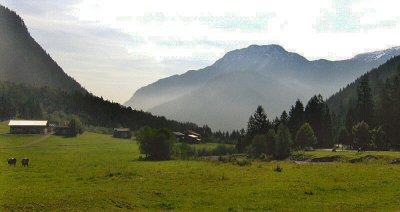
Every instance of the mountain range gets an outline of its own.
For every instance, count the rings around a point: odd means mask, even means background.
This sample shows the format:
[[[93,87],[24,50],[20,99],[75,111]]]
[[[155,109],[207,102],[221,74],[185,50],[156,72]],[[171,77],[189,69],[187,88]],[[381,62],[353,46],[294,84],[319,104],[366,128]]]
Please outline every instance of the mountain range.
[[[61,89],[68,92],[75,91],[86,92],[86,90],[76,81],[65,73],[62,69],[50,56],[31,36],[22,18],[15,13],[4,6],[0,5],[0,79],[3,81],[10,81],[18,83],[22,83],[32,85],[38,87],[48,86]]]
[[[125,104],[134,108],[151,112],[151,113],[180,121],[192,121],[198,124],[207,124],[214,129],[226,130],[239,129],[245,127],[249,117],[258,105],[263,105],[270,119],[279,115],[284,109],[288,109],[297,99],[306,101],[313,95],[321,93],[324,97],[328,97],[361,75],[378,66],[393,57],[400,54],[400,48],[396,47],[385,50],[360,54],[346,60],[332,61],[323,59],[310,61],[299,54],[288,51],[278,45],[252,45],[246,48],[230,51],[212,65],[199,70],[191,70],[183,74],[165,78],[137,90],[134,94]]]

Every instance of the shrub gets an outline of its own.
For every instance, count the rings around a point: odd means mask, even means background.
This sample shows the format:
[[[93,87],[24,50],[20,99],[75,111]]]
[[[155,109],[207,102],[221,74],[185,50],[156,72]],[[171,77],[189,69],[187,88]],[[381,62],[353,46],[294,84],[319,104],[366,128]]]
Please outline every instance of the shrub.
[[[341,127],[339,131],[338,132],[337,136],[335,138],[335,143],[338,144],[347,145],[351,145],[351,142],[349,134],[346,128],[345,127]]]
[[[283,171],[283,167],[282,169],[278,164],[274,169],[275,172],[282,172]]]
[[[223,155],[227,155],[236,153],[236,151],[235,147],[228,145],[223,144],[219,144],[219,145],[212,149],[206,148],[202,148],[197,150],[197,155],[200,156],[210,156]]]
[[[181,143],[175,146],[175,154],[174,152],[175,158],[183,159],[187,159],[192,158],[197,156],[197,152],[195,148],[185,143]]]
[[[234,154],[236,151],[235,147],[233,146],[221,144],[220,144],[213,150],[213,154],[216,155],[225,155]]]
[[[250,166],[251,165],[251,161],[247,159],[241,159],[243,160],[238,160],[237,163],[239,166]]]
[[[138,140],[141,153],[146,155],[146,158],[152,160],[165,160],[170,159],[174,149],[175,141],[175,137],[170,130],[166,129],[153,129],[148,127],[144,127],[137,131],[136,135],[136,139]]]
[[[84,130],[83,127],[83,126],[78,117],[75,117],[71,118],[69,123],[68,126],[70,130],[69,136],[74,137],[75,137],[79,134],[82,134]]]
[[[276,143],[276,134],[274,130],[275,129],[270,129],[267,134],[266,137],[266,154],[268,155],[272,155],[270,156],[274,155]]]
[[[370,131],[371,135],[371,146],[376,149],[381,150],[388,150],[389,148],[389,143],[387,139],[386,133],[383,130],[381,126],[380,127],[374,128],[374,129]]]
[[[266,149],[267,149],[266,145],[266,141],[267,139],[265,135],[256,135],[252,140],[252,153],[254,157],[259,157],[262,153],[266,153]]]
[[[361,149],[362,150],[366,150],[367,147],[370,142],[369,126],[368,125],[366,122],[362,121],[353,126],[352,131],[353,136],[354,138],[354,142],[356,147]]]
[[[309,123],[304,123],[297,131],[295,140],[296,142],[296,146],[305,149],[303,148],[315,146],[317,143],[317,139],[312,128]]]
[[[277,134],[277,138],[275,148],[275,152],[274,157],[278,159],[283,159],[288,157],[290,153],[290,146],[292,142],[291,135],[289,130],[284,124],[280,124],[278,128]]]

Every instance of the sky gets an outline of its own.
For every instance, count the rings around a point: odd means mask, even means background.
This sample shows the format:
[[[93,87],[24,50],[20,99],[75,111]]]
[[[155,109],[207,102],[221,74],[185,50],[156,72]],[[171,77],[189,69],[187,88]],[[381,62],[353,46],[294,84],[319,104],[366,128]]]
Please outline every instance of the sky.
[[[31,34],[35,39],[69,75],[73,77],[92,93],[115,102],[123,103],[129,99],[136,90],[162,78],[192,70],[196,70],[210,65],[229,51],[255,44],[261,45],[276,44],[282,45],[286,50],[299,53],[310,60],[321,59],[337,60],[350,58],[359,53],[384,49],[400,45],[400,17],[398,1],[392,0],[306,0],[302,1],[286,0],[275,1],[265,0],[203,0],[199,1],[181,0],[145,0],[139,1],[129,0],[0,0],[1,4],[17,12],[24,20]]]

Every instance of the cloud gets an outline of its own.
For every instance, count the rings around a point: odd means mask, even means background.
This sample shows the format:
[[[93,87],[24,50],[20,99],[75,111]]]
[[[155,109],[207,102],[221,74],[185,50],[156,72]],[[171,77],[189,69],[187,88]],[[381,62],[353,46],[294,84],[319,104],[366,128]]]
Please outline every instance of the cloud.
[[[210,65],[230,50],[246,47],[253,44],[280,44],[290,51],[295,51],[310,59],[343,59],[351,57],[358,53],[400,45],[400,41],[397,36],[400,29],[400,19],[397,2],[392,0],[375,1],[371,0],[355,0],[347,1],[341,0],[297,1],[286,0],[278,1],[260,0],[232,1],[225,0],[217,1],[211,0],[195,1],[173,0],[166,1],[152,0],[141,1],[121,0],[42,0],[38,1],[0,0],[0,3],[13,9],[23,17],[32,35],[66,71],[91,91],[96,94],[121,103],[128,99],[135,90],[161,78]]]
[[[400,22],[400,16],[394,6],[397,3],[393,1],[380,2],[374,1],[355,1],[337,0],[339,1],[334,1],[332,7],[324,9],[321,17],[316,24],[316,29],[320,32],[360,32],[379,29],[395,29]]]

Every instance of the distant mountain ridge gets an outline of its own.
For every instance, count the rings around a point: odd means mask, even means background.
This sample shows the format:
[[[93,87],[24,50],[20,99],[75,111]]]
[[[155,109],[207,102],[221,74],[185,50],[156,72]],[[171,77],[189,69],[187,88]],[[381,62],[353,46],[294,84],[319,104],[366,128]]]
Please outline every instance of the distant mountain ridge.
[[[8,81],[33,85],[39,87],[44,86],[48,86],[61,89],[68,92],[75,91],[86,92],[86,90],[77,82],[71,77],[66,74],[62,69],[38,43],[31,37],[27,28],[22,18],[15,13],[4,6],[0,5],[0,80],[4,81]]]
[[[385,62],[392,57],[400,54],[400,48],[396,47],[382,51],[360,54],[348,60],[332,61],[322,59],[311,61],[296,53],[289,52],[279,45],[252,45],[246,48],[230,51],[212,65],[196,71],[192,70],[180,75],[176,75],[162,79],[145,87],[140,88],[125,105],[140,109],[181,121],[192,121],[199,124],[208,124],[215,129],[230,130],[244,127],[249,116],[258,105],[263,105],[271,119],[279,114],[284,109],[288,109],[297,98],[306,101],[314,94],[321,93],[324,97],[328,97],[361,75]]]

